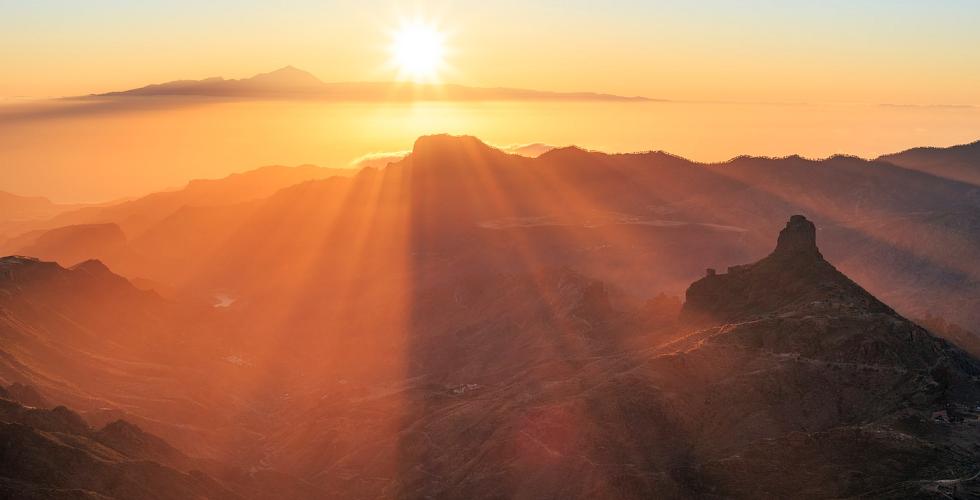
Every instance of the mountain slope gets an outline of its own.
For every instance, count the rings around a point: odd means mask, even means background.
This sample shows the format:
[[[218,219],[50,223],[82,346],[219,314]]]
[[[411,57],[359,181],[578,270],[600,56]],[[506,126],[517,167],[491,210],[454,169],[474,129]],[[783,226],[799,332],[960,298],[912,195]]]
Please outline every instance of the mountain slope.
[[[220,179],[205,179],[193,180],[180,190],[159,192],[136,199],[102,207],[92,207],[61,214],[41,224],[41,228],[46,229],[83,224],[116,223],[129,238],[138,237],[146,228],[170,215],[181,208],[189,206],[219,206],[236,204],[266,197],[280,189],[306,181],[338,176],[353,175],[356,171],[349,169],[335,169],[304,165],[299,167],[269,166],[241,173],[236,173]]]
[[[107,213],[94,222],[116,222],[127,234],[132,251],[124,258],[93,254],[124,274],[199,293],[245,292],[272,283],[285,284],[281,277],[304,265],[322,267],[326,284],[332,281],[330,265],[358,251],[344,234],[362,234],[362,244],[380,251],[381,244],[397,249],[428,242],[429,249],[413,248],[419,265],[430,264],[452,251],[514,268],[526,260],[559,267],[565,264],[641,296],[678,295],[705,267],[750,259],[767,251],[769,233],[784,222],[774,214],[806,212],[822,227],[824,252],[844,271],[901,312],[914,317],[938,316],[976,332],[980,321],[980,188],[893,165],[840,156],[818,161],[794,157],[776,159],[743,157],[719,164],[699,164],[661,152],[611,155],[574,148],[556,149],[533,159],[504,154],[471,137],[432,136],[420,138],[410,156],[383,169],[368,169],[352,180],[330,179],[292,187],[278,194],[239,205],[208,203],[141,218],[126,211]],[[301,290],[292,285],[282,300],[294,294],[309,297],[326,292]],[[648,263],[635,258],[639,255],[660,256]],[[387,259],[395,267],[409,265],[400,259]],[[497,257],[480,251],[480,247],[497,251]],[[249,265],[253,260],[269,263],[267,267]],[[294,230],[283,233],[283,220]],[[321,255],[307,254],[323,246]]]
[[[204,423],[219,420],[221,407],[207,408],[201,401],[219,402],[227,398],[213,384],[221,384],[223,358],[235,349],[211,308],[167,302],[151,292],[138,291],[126,279],[112,273],[98,261],[87,261],[70,268],[25,257],[7,257],[0,259],[0,330],[3,340],[0,361],[0,380],[36,386],[50,399],[82,411],[121,410],[128,417],[182,446],[202,444],[194,435],[208,430]],[[193,452],[206,454],[208,449],[192,447]]]
[[[18,232],[23,225],[31,221],[37,221],[51,218],[61,213],[80,208],[79,205],[56,204],[43,197],[26,197],[0,191],[0,241],[16,234],[9,234]]]
[[[265,201],[226,246],[215,249],[227,263],[241,263],[250,257],[242,250],[258,248],[278,220],[289,220],[300,230],[286,237],[282,247],[266,246],[270,255],[297,252],[318,244],[317,235],[356,228],[355,219],[369,227],[396,223],[382,218],[392,214],[411,214],[412,219],[396,221],[419,233],[413,239],[428,238],[433,249],[466,233],[469,239],[455,240],[455,252],[471,240],[508,248],[513,260],[530,259],[556,266],[566,264],[641,294],[681,293],[688,282],[700,274],[703,264],[719,264],[762,254],[767,246],[766,234],[782,223],[774,213],[809,212],[823,226],[825,251],[850,274],[904,312],[919,316],[938,314],[970,329],[980,323],[975,297],[980,297],[980,188],[885,164],[841,156],[825,160],[741,158],[722,164],[702,165],[661,153],[611,155],[568,148],[551,151],[533,159],[504,154],[472,138],[435,136],[418,139],[412,155],[380,171],[370,170],[350,181],[324,182],[289,189]],[[196,283],[236,288],[239,284],[204,275]],[[637,254],[663,256],[652,264],[640,264]],[[235,281],[249,278],[238,272]]]
[[[595,173],[588,153],[564,150],[550,165],[512,158],[478,143],[435,140],[392,169],[296,185],[263,202],[235,232],[205,278],[233,284],[238,301],[220,314],[235,335],[228,338],[205,310],[188,312],[141,292],[93,261],[71,270],[25,258],[6,258],[0,268],[4,379],[35,384],[60,403],[70,398],[95,418],[106,405],[125,409],[170,441],[265,470],[288,470],[337,497],[595,498],[830,497],[940,494],[953,480],[969,489],[977,464],[975,421],[980,363],[897,314],[827,262],[816,245],[817,228],[804,217],[791,217],[768,258],[691,284],[679,322],[620,287],[554,262],[593,262],[595,253],[577,254],[584,238],[633,238],[652,230],[651,249],[667,234],[691,240],[672,255],[743,233],[693,223],[663,227],[596,214],[579,197],[554,219],[528,219],[525,211],[557,206],[528,180],[538,178],[560,194],[577,194],[546,169],[593,179],[590,197],[618,191],[611,179],[627,173],[626,165],[602,158],[607,177]],[[503,189],[490,194],[477,189],[470,164],[494,169],[481,172]],[[643,260],[634,249],[615,262],[652,267],[666,254],[652,253]],[[170,454],[154,440],[140,438],[148,456],[163,460]],[[30,433],[9,442],[55,451]],[[134,432],[119,423],[109,428],[108,442]],[[627,208],[634,201],[623,195],[616,202]],[[725,181],[711,188],[724,195]],[[548,252],[562,259],[537,260]],[[417,196],[405,197],[406,182]]]
[[[62,406],[51,409],[28,408],[10,400],[0,399],[0,457],[0,493],[11,498],[141,498],[168,499],[199,498],[231,499],[239,497],[202,472],[191,469],[192,461],[160,439],[142,432],[139,428],[120,420],[97,430],[91,429],[79,415]]]
[[[879,157],[880,160],[904,167],[930,173],[934,175],[980,186],[980,141],[945,148],[927,147],[921,147]]]
[[[20,196],[10,193],[0,191],[0,213],[4,213],[4,219],[16,220],[29,219],[35,219],[54,216],[59,212],[72,208],[72,205],[60,205],[52,202],[46,198],[40,197],[30,197]]]
[[[816,229],[813,223],[802,216],[792,216],[785,228],[780,232],[776,248],[769,256],[751,265],[729,267],[727,274],[719,274],[709,269],[708,276],[689,286],[683,314],[691,321],[728,322],[747,319],[748,315],[775,314],[808,306],[828,297],[845,297],[858,303],[844,303],[826,304],[832,308],[852,307],[875,312],[892,312],[890,309],[839,272],[823,258],[816,245]]]
[[[689,321],[719,324],[695,334],[700,346],[684,355],[692,357],[733,350],[747,353],[758,373],[724,382],[720,392],[744,401],[732,401],[728,396],[712,402],[722,414],[745,405],[752,379],[766,387],[763,398],[773,398],[761,421],[772,428],[741,428],[742,438],[756,434],[769,437],[745,443],[735,454],[706,462],[701,470],[718,481],[717,492],[727,491],[741,497],[799,494],[810,497],[867,495],[874,497],[891,495],[900,490],[914,497],[941,497],[940,479],[970,478],[975,472],[976,439],[969,437],[976,414],[974,403],[979,395],[980,362],[893,312],[826,262],[814,244],[814,225],[800,216],[794,216],[780,235],[776,251],[752,265],[732,267],[727,274],[710,275],[691,285],[682,315]],[[932,415],[941,410],[944,422],[935,423]],[[954,423],[944,423],[947,413]]]
[[[154,193],[137,199],[114,204],[65,211],[49,219],[22,221],[16,227],[17,235],[0,242],[0,254],[17,255],[22,254],[55,261],[68,266],[87,259],[99,259],[111,263],[114,268],[135,277],[145,277],[138,271],[147,267],[145,254],[159,248],[152,230],[158,226],[165,226],[175,217],[185,225],[199,223],[218,224],[224,212],[235,211],[239,218],[247,215],[253,202],[268,196],[280,189],[307,181],[339,176],[353,176],[357,170],[323,168],[309,165],[296,167],[268,166],[218,179],[193,179],[183,189]],[[229,228],[220,226],[211,228],[210,237],[219,239]],[[185,251],[201,253],[202,248],[194,244],[198,238],[185,245]],[[184,262],[180,262],[166,268],[168,273],[174,273]],[[213,208],[202,213],[201,208]],[[149,273],[155,277],[161,273]]]
[[[408,352],[411,365],[407,381],[383,400],[350,398],[351,410],[364,415],[359,424],[374,430],[357,442],[364,448],[385,450],[386,426],[379,408],[391,404],[399,415],[397,492],[407,497],[528,498],[752,498],[884,496],[901,490],[914,497],[939,496],[947,480],[966,480],[976,474],[975,402],[980,395],[980,362],[895,313],[826,262],[815,245],[815,227],[798,215],[787,225],[773,254],[761,261],[691,285],[680,325],[652,336],[631,305],[616,300],[606,284],[564,272],[533,277],[503,276],[484,282],[471,276],[444,287],[445,300],[434,289],[419,301]],[[382,463],[348,456],[335,462],[324,456],[329,470],[385,470]],[[334,406],[322,402],[310,409],[323,427],[334,428],[342,421]],[[339,483],[340,491],[364,493],[364,483]],[[311,428],[303,441],[324,440]],[[934,411],[949,415],[950,423],[933,419]]]
[[[81,416],[66,407],[42,408],[27,407],[8,398],[0,397],[0,439],[3,457],[0,461],[0,494],[13,498],[144,498],[167,499],[203,498],[216,499],[249,498],[323,498],[324,492],[308,484],[274,472],[257,470],[246,472],[226,464],[191,458],[161,439],[124,420],[115,420],[97,429],[88,425]]]
[[[126,238],[119,226],[113,223],[103,224],[86,224],[67,226],[45,231],[33,231],[7,241],[4,246],[12,250],[10,253],[21,255],[28,255],[47,260],[57,261],[70,266],[99,255],[102,259],[117,260],[125,250]]]
[[[22,481],[59,488],[114,492],[121,498],[154,498],[138,492],[141,486],[164,498],[210,497],[276,498],[281,493],[293,498],[322,498],[322,490],[254,461],[248,450],[255,438],[245,424],[252,419],[269,426],[255,411],[263,399],[251,382],[262,371],[241,360],[244,347],[235,338],[218,310],[205,306],[167,301],[153,293],[139,290],[97,261],[88,261],[69,268],[24,257],[0,258],[0,380],[11,384],[0,396],[17,399],[21,404],[68,405],[102,429],[94,431],[77,415],[61,408],[54,416],[73,423],[73,438],[47,433],[69,431],[43,427],[50,416],[45,411],[13,408],[1,421],[17,424],[5,427],[8,456],[24,457],[4,464],[5,475],[14,480],[2,486],[24,494],[35,491]],[[119,452],[108,459],[92,451],[92,440]],[[222,486],[216,487],[199,474],[181,479],[191,469],[204,470]],[[118,453],[128,457],[117,465]]]

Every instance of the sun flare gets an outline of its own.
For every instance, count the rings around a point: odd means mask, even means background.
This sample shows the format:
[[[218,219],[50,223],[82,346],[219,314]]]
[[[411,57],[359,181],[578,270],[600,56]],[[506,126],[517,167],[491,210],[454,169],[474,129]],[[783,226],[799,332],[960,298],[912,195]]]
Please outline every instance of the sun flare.
[[[392,33],[390,48],[391,61],[398,70],[400,79],[422,82],[436,81],[443,66],[446,51],[445,44],[445,35],[434,25],[420,21],[404,22]]]

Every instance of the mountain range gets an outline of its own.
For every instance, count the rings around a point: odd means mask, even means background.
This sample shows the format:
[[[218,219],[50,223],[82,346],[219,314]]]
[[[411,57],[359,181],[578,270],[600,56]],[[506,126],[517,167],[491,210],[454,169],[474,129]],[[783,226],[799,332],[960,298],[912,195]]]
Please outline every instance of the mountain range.
[[[232,185],[235,178],[150,196],[121,204],[67,212],[46,221],[26,226],[0,246],[3,253],[33,255],[71,265],[87,258],[99,258],[129,277],[145,278],[173,287],[207,291],[236,289],[273,280],[277,272],[246,265],[259,251],[263,260],[286,254],[296,260],[320,244],[319,235],[345,232],[358,225],[408,224],[414,231],[422,221],[390,220],[426,212],[425,227],[436,228],[428,244],[438,247],[460,237],[450,251],[481,258],[470,245],[491,245],[511,267],[528,257],[555,265],[566,265],[607,279],[641,296],[678,295],[705,264],[716,265],[757,255],[765,248],[765,234],[780,223],[775,214],[805,212],[822,225],[826,250],[846,272],[904,313],[914,317],[939,316],[969,331],[980,331],[980,272],[978,256],[980,190],[976,185],[888,162],[840,156],[825,159],[740,157],[721,164],[700,164],[660,152],[612,155],[573,148],[556,149],[534,158],[509,155],[473,139],[434,136],[420,139],[411,154],[387,168],[365,168],[351,178],[328,177],[336,173],[352,176],[356,171],[309,170],[326,179],[290,186],[308,173],[284,168],[277,180],[253,178],[248,192]],[[409,241],[389,241],[396,236],[380,235],[364,244],[406,246]],[[333,259],[352,249],[343,240],[327,250]],[[636,262],[636,252],[664,257],[652,265]],[[293,231],[270,241],[269,235],[277,235],[284,219]],[[64,228],[42,239],[44,231]],[[117,225],[121,235],[105,224]]]
[[[878,159],[904,167],[927,172],[939,176],[980,186],[980,140],[972,143],[945,148],[927,147],[914,148],[899,153],[882,156]]]
[[[287,66],[277,70],[242,79],[227,79],[216,77],[199,80],[182,80],[150,85],[134,89],[98,94],[89,97],[186,96],[199,96],[233,98],[307,99],[345,101],[572,101],[651,101],[644,97],[628,97],[590,92],[553,92],[499,87],[487,88],[448,84],[372,82],[324,83],[310,73],[291,66]]]
[[[233,177],[92,210],[66,212],[4,243],[4,252],[35,255],[0,259],[0,378],[12,407],[0,420],[19,429],[5,456],[31,456],[49,468],[25,469],[18,460],[0,463],[0,489],[14,498],[38,491],[119,497],[182,496],[405,498],[972,498],[980,493],[976,477],[980,396],[977,326],[980,187],[921,168],[844,156],[823,159],[742,157],[720,164],[700,164],[661,152],[611,155],[574,148],[557,148],[534,158],[508,154],[472,137],[432,136],[418,138],[410,154],[385,166],[279,184],[263,181],[239,191]],[[24,416],[24,394],[60,416],[58,430]],[[69,453],[93,467],[68,468],[53,458]],[[152,477],[126,472],[135,464],[156,471]]]
[[[342,365],[296,366],[290,376],[245,362],[263,351],[217,334],[167,329],[181,323],[180,315],[142,313],[148,308],[183,308],[136,289],[94,261],[69,269],[25,258],[5,258],[0,264],[6,296],[3,330],[6,340],[4,379],[39,387],[45,399],[70,400],[87,411],[29,408],[5,391],[0,406],[6,455],[21,458],[0,462],[0,488],[10,496],[78,491],[118,498],[268,498],[284,494],[291,498],[395,496],[497,498],[799,497],[966,498],[979,493],[975,478],[980,361],[903,318],[834,268],[816,247],[816,227],[803,216],[793,216],[779,235],[775,250],[761,261],[705,276],[690,286],[680,314],[662,316],[624,300],[612,286],[566,269],[500,275],[491,280],[436,287],[420,296],[404,341],[411,357],[403,373],[386,373],[383,366],[347,369],[343,380],[326,377]],[[123,411],[162,429],[209,458],[193,458],[118,416]],[[329,348],[355,348],[341,337],[309,345],[321,358]],[[80,323],[48,321],[32,312],[50,308]],[[230,347],[242,354],[224,368],[210,367]],[[364,332],[360,342],[394,341],[388,334]],[[208,325],[201,315],[188,324]],[[372,356],[387,354],[375,343]],[[130,382],[105,385],[119,376]],[[88,355],[70,354],[76,345]],[[291,470],[302,479],[276,473]]]
[[[293,167],[272,165],[240,173],[234,173],[222,179],[194,179],[182,188],[158,192],[134,199],[94,206],[77,208],[70,205],[51,210],[52,215],[47,222],[38,224],[36,218],[33,224],[24,226],[36,231],[40,226],[58,227],[81,223],[118,223],[129,232],[136,232],[181,208],[191,206],[216,206],[242,203],[266,197],[282,188],[308,181],[336,176],[347,176],[355,174],[355,170],[343,168],[325,168],[312,165],[304,165]]]
[[[21,196],[6,192],[0,191],[0,211],[3,215],[0,219],[0,237],[11,232],[17,232],[20,226],[30,226],[34,223],[49,219],[63,212],[83,208],[83,205],[53,203],[49,199],[42,197]]]

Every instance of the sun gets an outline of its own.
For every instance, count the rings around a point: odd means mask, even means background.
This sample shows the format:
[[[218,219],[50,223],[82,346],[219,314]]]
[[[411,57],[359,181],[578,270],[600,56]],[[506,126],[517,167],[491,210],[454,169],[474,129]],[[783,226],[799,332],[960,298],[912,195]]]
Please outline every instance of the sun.
[[[391,35],[391,44],[389,48],[392,63],[398,70],[400,79],[418,82],[432,82],[438,80],[439,73],[443,66],[446,52],[445,43],[445,36],[435,25],[421,21],[403,22]]]

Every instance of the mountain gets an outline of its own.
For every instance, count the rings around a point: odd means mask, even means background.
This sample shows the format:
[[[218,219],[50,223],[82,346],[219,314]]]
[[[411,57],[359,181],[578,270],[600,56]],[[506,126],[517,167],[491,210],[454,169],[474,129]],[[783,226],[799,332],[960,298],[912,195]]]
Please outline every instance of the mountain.
[[[433,84],[381,82],[324,83],[311,74],[290,66],[272,72],[259,74],[245,79],[226,79],[217,77],[200,80],[183,80],[151,85],[135,89],[106,93],[89,96],[103,98],[149,96],[198,96],[240,98],[310,99],[344,101],[514,101],[537,100],[578,101],[650,101],[642,97],[627,97],[589,92],[553,92],[507,88],[485,88],[446,84]]]
[[[16,402],[29,407],[46,407],[50,406],[46,399],[33,386],[15,383],[5,387],[0,386],[0,397]]]
[[[507,155],[470,137],[421,137],[406,160],[347,179],[334,179],[288,188],[267,199],[222,242],[188,287],[233,289],[250,334],[290,359],[299,380],[324,380],[322,388],[291,396],[277,414],[292,423],[267,441],[283,468],[328,480],[329,488],[364,497],[379,492],[365,476],[395,477],[408,496],[476,496],[479,491],[534,497],[608,488],[576,480],[623,481],[650,495],[706,494],[683,476],[694,464],[722,460],[748,444],[720,433],[767,439],[786,429],[832,429],[880,411],[863,405],[865,397],[877,404],[901,381],[885,370],[868,383],[862,369],[887,364],[836,360],[837,350],[808,355],[783,389],[768,393],[767,377],[792,367],[788,359],[716,345],[687,358],[698,371],[678,371],[669,356],[655,362],[663,368],[649,373],[641,369],[652,354],[667,356],[716,329],[683,333],[662,326],[650,331],[629,325],[670,325],[670,319],[644,317],[629,297],[649,297],[715,262],[750,260],[777,211],[803,207],[820,213],[825,244],[864,275],[876,268],[893,283],[925,277],[949,284],[948,270],[920,258],[925,253],[948,265],[956,260],[941,252],[975,251],[975,244],[952,245],[943,225],[926,226],[945,247],[912,246],[918,259],[906,259],[895,236],[910,228],[917,210],[950,214],[943,224],[968,222],[972,187],[879,163],[843,157],[826,160],[740,158],[722,165],[699,165],[661,153],[606,155],[568,147],[531,159]],[[761,292],[797,298],[787,306],[830,300],[838,289],[875,323],[851,323],[835,349],[855,346],[854,332],[888,330],[895,316],[818,264],[814,276],[784,289],[756,280]],[[596,449],[593,463],[649,463],[644,476],[612,467],[590,476],[569,461],[578,449]],[[916,415],[927,420],[944,405],[925,379],[910,386],[924,391]],[[714,386],[731,378],[730,398],[718,400],[719,411],[702,403],[716,398]],[[898,375],[921,374],[925,361],[908,356]],[[782,400],[782,395],[815,393],[802,410]],[[878,338],[866,351],[906,355],[892,342],[878,348]],[[511,477],[498,464],[516,463],[529,479]],[[485,457],[464,470],[448,457]],[[937,361],[956,349],[926,343]],[[931,300],[967,312],[946,301],[948,290],[939,286]],[[869,489],[899,476],[871,470],[879,483],[867,482]],[[655,489],[647,476],[677,475]],[[312,456],[307,447],[338,450],[338,455]],[[715,435],[694,427],[706,413]],[[736,310],[738,319],[772,311]],[[555,472],[543,465],[551,456],[563,466]],[[581,442],[562,439],[569,432],[585,432]],[[472,430],[488,438],[475,442],[465,437]],[[540,432],[520,431],[542,419]],[[863,436],[859,429],[845,428],[844,436]],[[845,380],[834,378],[837,368],[849,370]],[[911,335],[929,335],[904,322]],[[651,428],[641,441],[633,428]],[[775,274],[792,270],[783,266],[768,269]],[[822,292],[824,277],[835,286]],[[398,463],[421,464],[399,471]],[[719,452],[702,450],[719,442]],[[648,423],[647,413],[664,417]],[[927,293],[913,296],[921,306]]]
[[[5,214],[5,218],[13,220],[32,219],[50,217],[60,212],[71,208],[71,206],[58,205],[43,197],[26,197],[0,191],[0,213]]]
[[[896,165],[929,173],[934,175],[980,186],[980,141],[945,148],[929,147],[919,147],[900,152],[879,157],[879,161],[885,161]]]
[[[220,378],[222,358],[234,351],[234,343],[222,332],[219,321],[208,307],[166,301],[153,293],[139,290],[97,261],[87,261],[69,268],[27,257],[4,257],[0,261],[0,329],[4,339],[0,364],[0,378],[8,383],[23,384],[38,388],[48,399],[86,412],[106,408],[123,408],[130,417],[164,435],[177,435],[179,443],[194,442],[193,434],[175,429],[215,417],[211,412],[187,411],[200,398],[220,401],[224,398],[210,392],[216,389],[199,378],[206,371]]]
[[[356,170],[325,168],[309,165],[296,167],[268,166],[241,173],[235,173],[220,179],[199,179],[191,181],[181,189],[155,193],[136,199],[102,207],[95,207],[64,213],[44,222],[46,227],[56,227],[81,224],[117,223],[128,237],[135,237],[149,225],[163,219],[184,207],[221,206],[243,203],[263,198],[285,187],[311,180],[353,175]]]
[[[399,217],[373,219],[380,225],[332,250],[367,250],[357,276],[343,272],[357,255],[331,252],[333,279],[313,268],[307,301],[291,294],[287,303],[300,317],[281,316],[280,303],[258,303],[255,296],[227,311],[238,340],[222,339],[218,323],[202,310],[183,320],[178,306],[137,290],[95,262],[69,269],[20,257],[3,260],[5,380],[39,385],[48,398],[80,404],[91,418],[113,423],[117,418],[100,414],[117,407],[195,450],[235,461],[235,466],[292,471],[334,496],[646,498],[650,497],[923,496],[956,488],[968,493],[976,459],[972,426],[980,363],[897,314],[826,262],[816,244],[816,227],[798,215],[785,226],[771,255],[756,263],[707,276],[690,286],[680,317],[636,301],[618,287],[572,270],[511,262],[497,242],[482,257],[452,236],[414,239],[416,264],[408,268],[375,259],[399,238],[367,243],[398,228]],[[169,448],[121,423],[95,434],[121,453],[132,454],[131,441],[152,461],[172,456]],[[10,436],[9,445],[52,453],[43,440]],[[307,183],[280,199],[304,202],[301,192],[324,187]],[[417,148],[445,159],[444,142]],[[13,477],[48,478],[53,470],[35,475],[14,467]],[[276,338],[264,327],[292,326]],[[346,296],[339,308],[313,311]],[[162,492],[181,491],[178,479]],[[420,211],[417,225],[436,213]],[[220,487],[227,476],[208,473]],[[347,212],[359,228],[360,211]],[[263,301],[288,288],[274,287]],[[407,275],[410,288],[394,286]],[[272,318],[248,315],[249,307]],[[261,265],[284,265],[271,257]]]
[[[9,253],[34,256],[43,259],[61,262],[67,265],[74,265],[89,259],[94,255],[112,258],[123,252],[126,244],[126,237],[118,225],[111,223],[103,224],[85,224],[61,227],[47,231],[42,230],[30,232],[8,241],[5,246],[15,250]]]
[[[325,84],[309,73],[289,66],[272,72],[259,74],[249,78],[237,80],[228,80],[218,77],[209,78],[202,80],[182,80],[150,85],[136,89],[97,95],[101,97],[126,96],[192,95],[205,96],[229,96],[246,97],[314,94],[322,91]]]
[[[114,261],[139,259],[138,252],[126,246],[127,241],[137,240],[150,228],[183,211],[184,215],[198,207],[222,207],[240,205],[243,209],[249,202],[266,197],[280,189],[307,181],[337,176],[349,176],[357,172],[352,169],[335,169],[305,165],[297,167],[268,166],[218,179],[198,179],[177,190],[160,192],[124,202],[63,211],[50,218],[22,222],[17,226],[19,233],[0,243],[0,253],[29,255],[58,261],[66,265],[72,265],[82,260],[98,257]]]
[[[705,465],[701,470],[721,481],[721,488],[740,497],[781,496],[796,491],[806,496],[937,497],[952,491],[957,482],[925,477],[942,468],[963,479],[958,494],[965,498],[978,493],[968,480],[973,474],[973,441],[962,437],[976,415],[978,361],[892,311],[829,264],[815,247],[815,226],[801,216],[793,216],[780,234],[775,252],[754,264],[731,267],[726,274],[711,273],[689,287],[682,317],[687,320],[714,326],[696,332],[690,340],[701,345],[685,355],[695,357],[702,351],[733,349],[748,354],[750,365],[740,368],[743,378],[724,381],[714,394],[745,399],[754,378],[772,406],[753,416],[770,428],[750,427],[751,431],[770,435],[765,439],[746,444],[739,452]],[[724,397],[709,402],[721,415],[746,404]],[[900,456],[897,470],[879,466],[882,460]],[[746,422],[728,413],[725,417],[744,429]],[[783,436],[772,435],[782,426]]]
[[[978,187],[881,162],[841,156],[820,160],[740,157],[721,164],[699,164],[661,152],[614,155],[562,147],[532,158],[504,153],[472,137],[419,137],[408,156],[385,167],[296,184],[244,203],[189,205],[149,224],[126,245],[139,251],[140,260],[106,260],[110,268],[165,284],[173,301],[138,289],[96,261],[69,268],[24,257],[6,258],[0,268],[0,376],[5,384],[35,385],[54,404],[68,405],[98,428],[122,418],[170,443],[186,455],[269,474],[288,473],[328,496],[358,498],[631,498],[934,497],[976,494],[977,359],[905,318],[906,311],[933,313],[933,330],[961,343],[971,333],[942,326],[976,321]],[[753,260],[720,273],[704,269]],[[206,471],[224,486],[226,475]]]
[[[258,74],[250,78],[242,80],[236,80],[244,85],[259,88],[275,89],[290,88],[294,89],[317,88],[324,84],[320,80],[310,73],[296,68],[292,66],[287,66],[271,72]]]
[[[0,240],[5,236],[10,236],[9,232],[16,232],[19,226],[28,221],[34,221],[48,219],[64,212],[80,208],[80,205],[58,204],[52,202],[46,198],[40,197],[26,197],[0,191],[0,230]]]
[[[680,322],[672,333],[649,337],[633,322],[628,308],[595,297],[611,297],[601,283],[566,275],[537,281],[551,319],[523,317],[525,299],[497,283],[486,284],[482,295],[463,294],[469,325],[440,340],[418,345],[416,377],[440,366],[453,366],[444,379],[467,382],[439,393],[440,377],[428,378],[436,387],[406,390],[409,407],[400,460],[417,465],[403,469],[398,483],[407,496],[490,498],[639,498],[932,497],[951,492],[955,484],[964,499],[978,490],[969,480],[976,472],[976,439],[971,436],[976,412],[978,361],[898,315],[831,266],[816,249],[814,224],[797,215],[786,226],[775,251],[762,261],[705,277],[690,286]],[[641,349],[631,341],[654,340]],[[508,305],[483,309],[497,300]],[[417,335],[436,335],[426,328]]]
[[[189,459],[157,437],[143,433],[138,427],[121,420],[97,430],[90,428],[78,414],[62,406],[51,409],[28,408],[7,399],[0,399],[0,433],[4,458],[0,462],[0,492],[8,498],[66,498],[73,496],[84,498],[151,498],[160,499],[201,498],[240,498],[203,472],[183,469],[191,465]]]
[[[119,498],[272,498],[285,493],[291,498],[322,498],[323,491],[292,476],[252,463],[247,471],[227,454],[232,448],[248,457],[246,446],[255,434],[244,435],[240,420],[255,410],[242,397],[256,388],[244,382],[255,376],[250,366],[238,360],[243,348],[223,325],[221,314],[211,307],[164,300],[152,292],[141,291],[97,261],[88,261],[70,268],[25,257],[0,258],[0,380],[9,385],[0,392],[0,406],[0,429],[6,460],[0,461],[0,491],[13,497],[85,490]]]
[[[407,337],[392,356],[377,349],[393,339],[381,332],[359,334],[378,357],[406,366],[391,382],[365,377],[333,361],[304,374],[332,381],[336,365],[345,378],[319,396],[293,395],[283,419],[296,412],[317,425],[290,425],[269,438],[284,467],[319,477],[328,490],[345,497],[385,496],[467,498],[626,498],[939,497],[956,486],[960,495],[976,494],[975,402],[980,395],[978,361],[894,312],[826,262],[817,248],[815,225],[797,215],[786,226],[773,253],[759,262],[705,277],[690,286],[680,320],[662,319],[652,331],[642,311],[612,286],[568,269],[493,274],[476,269],[412,292]],[[308,447],[336,453],[289,452]]]
[[[0,462],[0,494],[10,498],[140,498],[167,499],[202,498],[222,499],[260,498],[321,498],[324,492],[303,483],[274,473],[254,471],[249,473],[221,464],[189,457],[163,440],[124,420],[116,420],[97,428],[91,426],[77,413],[63,406],[48,408],[29,407],[5,396],[0,396],[0,433],[3,453]]]
[[[689,287],[683,312],[689,321],[706,321],[710,323],[722,323],[738,321],[748,315],[775,314],[815,305],[832,308],[853,307],[878,313],[894,312],[838,271],[823,258],[816,245],[816,229],[814,224],[801,215],[792,216],[779,235],[776,248],[769,256],[751,265],[729,267],[727,274],[718,274],[713,270],[707,271],[707,276]],[[819,304],[820,301],[829,297],[845,297],[858,304],[847,303]]]
[[[980,293],[980,217],[980,188],[879,162],[841,156],[818,161],[792,157],[780,159],[742,157],[720,164],[700,164],[659,152],[611,155],[572,148],[555,149],[534,159],[505,154],[474,139],[437,136],[419,139],[409,157],[382,170],[368,169],[349,181],[337,179],[291,187],[254,205],[255,211],[200,209],[194,227],[175,219],[153,231],[153,242],[144,245],[151,262],[179,259],[183,270],[212,254],[221,256],[200,275],[177,270],[185,286],[234,289],[251,280],[256,284],[276,281],[274,268],[254,270],[260,277],[238,272],[261,247],[259,260],[268,262],[277,255],[295,255],[321,245],[320,234],[344,234],[363,223],[367,227],[404,226],[427,234],[408,235],[401,228],[365,241],[373,244],[414,245],[428,237],[428,255],[457,237],[454,246],[437,250],[479,256],[478,243],[510,257],[513,266],[528,258],[559,266],[566,264],[642,295],[681,294],[688,281],[701,273],[704,262],[718,264],[759,254],[765,247],[765,234],[781,223],[773,214],[806,211],[825,228],[825,249],[846,271],[904,313],[919,317],[933,313],[975,331],[980,323],[976,299]],[[165,281],[179,276],[170,268],[163,274],[144,264],[127,268],[127,274]],[[264,245],[281,220],[289,220],[296,231]],[[187,250],[167,243],[170,234],[195,234]],[[342,241],[323,258],[325,263],[353,250]],[[653,264],[642,265],[633,258],[639,253],[663,257]],[[400,234],[415,241],[390,241]]]
[[[366,169],[351,179],[332,179],[297,185],[237,205],[216,195],[174,210],[180,203],[150,204],[145,210],[129,204],[81,218],[59,218],[51,224],[116,223],[128,239],[127,254],[92,254],[123,274],[198,293],[222,293],[252,289],[264,297],[269,283],[284,283],[282,273],[293,274],[303,265],[320,267],[327,282],[336,278],[331,265],[359,252],[421,245],[424,239],[430,248],[412,248],[421,266],[437,262],[437,254],[472,256],[471,266],[499,265],[514,269],[526,261],[569,266],[641,296],[680,295],[705,264],[716,265],[757,256],[766,249],[766,234],[782,223],[775,214],[806,212],[823,228],[824,250],[844,271],[901,312],[912,317],[939,316],[969,331],[980,331],[980,215],[980,187],[880,162],[839,155],[823,160],[741,157],[719,164],[700,164],[661,152],[610,155],[571,147],[551,150],[534,159],[504,153],[473,138],[434,136],[420,138],[407,158],[382,169]],[[311,294],[297,285],[276,300]],[[658,255],[654,263],[640,264],[635,255]],[[27,243],[2,248],[8,253],[20,253]],[[362,244],[338,236],[362,233]],[[290,256],[288,269],[279,269],[280,256]],[[175,195],[163,192],[139,203]],[[282,221],[289,221],[291,231],[284,233]],[[409,264],[397,260],[398,273]],[[268,267],[250,265],[255,261],[271,263]]]

